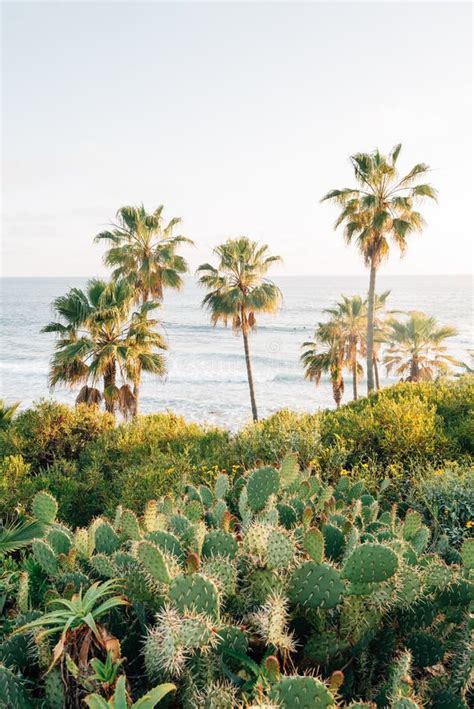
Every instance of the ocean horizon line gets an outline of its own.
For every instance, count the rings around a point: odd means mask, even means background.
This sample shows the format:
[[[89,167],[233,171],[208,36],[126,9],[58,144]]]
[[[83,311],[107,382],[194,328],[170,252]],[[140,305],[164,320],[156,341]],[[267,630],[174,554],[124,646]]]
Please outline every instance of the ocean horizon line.
[[[75,279],[98,278],[106,277],[107,274],[98,274],[70,275],[67,274],[63,275],[8,275],[10,276],[0,275],[0,280],[21,279],[37,280],[48,279]],[[391,278],[415,278],[419,277],[428,278],[451,277],[465,277],[474,278],[474,272],[467,272],[463,273],[405,273],[401,274],[379,273],[380,278],[388,277]],[[299,273],[283,274],[276,274],[273,278],[309,278],[313,277],[322,278],[363,278],[367,274],[365,273],[315,273],[303,274]],[[186,274],[183,280],[194,280],[193,274]]]

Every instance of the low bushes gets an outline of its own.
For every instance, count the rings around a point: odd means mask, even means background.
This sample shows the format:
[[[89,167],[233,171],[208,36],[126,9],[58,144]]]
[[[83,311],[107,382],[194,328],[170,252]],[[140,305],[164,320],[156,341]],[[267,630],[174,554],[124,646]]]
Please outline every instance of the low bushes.
[[[74,408],[54,401],[41,401],[35,406],[19,414],[11,426],[0,432],[0,457],[7,455],[21,454],[24,460],[31,465],[34,472],[47,467],[58,461],[76,459],[87,444],[105,432],[112,429],[115,422],[113,417],[95,407],[80,405]]]
[[[249,424],[234,435],[223,429],[190,423],[170,412],[141,417],[114,427],[110,415],[81,406],[75,409],[53,402],[42,402],[17,416],[8,428],[0,432],[0,501],[0,515],[4,516],[19,504],[24,506],[38,489],[47,489],[57,496],[67,520],[74,524],[84,524],[101,511],[110,511],[119,501],[135,510],[140,509],[146,499],[179,489],[184,481],[209,483],[221,470],[233,475],[258,463],[274,464],[289,451],[296,451],[301,465],[311,467],[329,482],[338,480],[341,469],[354,479],[363,478],[370,489],[377,487],[384,478],[392,479],[392,495],[398,499],[407,497],[416,481],[431,477],[433,470],[446,469],[448,460],[467,470],[472,463],[474,434],[474,377],[467,376],[457,381],[419,384],[399,384],[335,410],[306,414],[282,410],[256,424]]]

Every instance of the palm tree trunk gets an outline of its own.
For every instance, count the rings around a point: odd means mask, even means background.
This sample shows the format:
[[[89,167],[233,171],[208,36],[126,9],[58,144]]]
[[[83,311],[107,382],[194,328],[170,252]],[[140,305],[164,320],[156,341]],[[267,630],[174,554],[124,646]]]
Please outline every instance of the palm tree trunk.
[[[115,362],[112,362],[107,368],[104,377],[104,394],[106,389],[110,387],[115,387],[116,383],[116,369]],[[115,415],[116,401],[114,396],[104,396],[105,404],[106,411]]]
[[[412,382],[418,382],[419,380],[419,369],[418,360],[417,356],[413,356],[413,357],[410,364],[410,373],[409,378],[408,380]]]
[[[352,364],[353,390],[353,400],[358,400],[358,387],[357,364],[357,343],[353,341],[352,346],[351,356]]]
[[[380,389],[380,384],[378,367],[377,358],[378,357],[374,356],[373,361],[373,368],[375,380],[375,386],[377,391],[381,390]]]
[[[252,414],[254,422],[258,421],[258,415],[256,403],[252,371],[251,365],[250,352],[249,347],[248,334],[245,328],[242,328],[242,332],[244,343],[245,356],[247,371],[248,380],[250,395]]]
[[[368,393],[374,390],[373,350],[374,344],[374,309],[375,293],[376,271],[376,267],[372,258],[370,269],[370,274],[368,300],[367,334],[367,387]]]
[[[355,360],[353,363],[353,373],[352,371],[353,377],[353,399],[355,402],[358,398],[358,394],[357,373],[357,363]]]
[[[132,414],[133,418],[134,417],[138,416],[139,402],[140,384],[141,372],[138,379],[138,380],[134,382],[133,389],[133,393],[135,401],[134,402],[134,406]]]

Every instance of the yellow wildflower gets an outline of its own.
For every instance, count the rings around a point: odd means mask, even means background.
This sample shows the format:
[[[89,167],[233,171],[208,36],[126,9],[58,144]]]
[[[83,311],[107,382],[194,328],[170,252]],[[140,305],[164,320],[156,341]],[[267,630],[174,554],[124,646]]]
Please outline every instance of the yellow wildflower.
[[[473,527],[474,527],[474,520],[470,520],[466,522],[466,528],[469,529]]]

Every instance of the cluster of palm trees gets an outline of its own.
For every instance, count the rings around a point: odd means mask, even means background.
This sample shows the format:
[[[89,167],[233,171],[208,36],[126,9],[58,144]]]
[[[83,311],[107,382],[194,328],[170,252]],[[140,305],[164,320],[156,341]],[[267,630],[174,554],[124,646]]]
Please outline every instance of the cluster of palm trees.
[[[330,316],[329,321],[318,323],[313,340],[303,343],[303,352],[301,358],[307,379],[314,381],[318,385],[323,374],[329,374],[332,385],[334,399],[338,407],[341,403],[344,392],[344,369],[350,370],[352,380],[353,399],[358,400],[358,382],[364,371],[361,361],[367,350],[367,324],[368,302],[358,295],[349,297],[343,295],[342,300],[323,312]],[[375,297],[374,310],[375,315],[374,322],[379,333],[382,329],[381,315],[390,292],[389,290]],[[379,359],[379,347],[377,341],[373,348],[372,354],[376,388],[380,388],[378,367]]]
[[[43,329],[57,334],[56,349],[51,361],[50,382],[52,387],[60,383],[81,387],[77,401],[93,404],[103,401],[108,412],[120,411],[124,416],[135,416],[138,410],[142,372],[162,376],[166,373],[165,351],[166,343],[154,314],[160,306],[167,288],[179,289],[189,266],[179,252],[180,245],[193,243],[190,239],[173,233],[182,220],[174,218],[165,224],[162,205],[150,214],[140,207],[122,207],[111,229],[96,235],[95,240],[109,244],[103,262],[113,270],[110,281],[91,280],[85,290],[74,288],[54,301],[54,309],[60,318]],[[326,312],[330,320],[318,324],[313,341],[304,343],[302,359],[306,377],[319,383],[323,372],[330,375],[335,401],[338,406],[344,393],[344,370],[350,369],[354,400],[358,395],[358,381],[364,370],[361,361],[364,357],[369,393],[379,386],[378,368],[382,343],[388,343],[384,358],[387,370],[411,381],[429,378],[436,372],[445,372],[454,360],[448,356],[443,343],[455,330],[437,326],[434,320],[420,313],[411,313],[404,322],[382,316],[388,291],[377,297],[375,290],[377,270],[394,243],[404,254],[409,234],[422,228],[424,219],[414,206],[425,198],[436,199],[436,191],[423,180],[429,169],[424,163],[417,164],[404,176],[400,177],[396,166],[402,145],[397,145],[386,158],[377,151],[351,156],[357,186],[330,191],[322,199],[334,202],[341,208],[335,227],[343,225],[346,243],[356,243],[370,272],[368,298],[346,297]],[[216,265],[206,263],[197,268],[198,283],[208,291],[201,304],[209,310],[212,324],[223,323],[242,333],[253,420],[259,419],[252,374],[249,337],[260,313],[275,313],[281,305],[282,295],[276,284],[267,278],[268,271],[281,257],[271,255],[267,246],[242,236],[228,241],[214,249]]]
[[[439,326],[434,318],[417,311],[408,312],[402,320],[394,317],[395,311],[384,311],[389,290],[374,298],[374,336],[372,352],[372,360],[376,390],[380,389],[379,365],[382,361],[388,374],[393,373],[405,381],[414,382],[433,379],[434,375],[450,373],[451,365],[462,366],[455,358],[448,354],[444,340],[457,334],[455,328]],[[358,296],[342,296],[342,301],[323,312],[330,316],[328,320],[317,325],[313,339],[304,343],[301,358],[304,367],[305,377],[318,385],[323,374],[328,374],[332,384],[333,396],[336,406],[340,406],[345,389],[344,370],[351,372],[353,399],[358,400],[358,381],[364,373],[363,361],[367,353],[367,323],[368,301]]]
[[[56,349],[51,361],[49,381],[52,388],[60,383],[74,387],[82,385],[76,401],[91,404],[98,404],[103,400],[107,411],[113,414],[118,410],[126,417],[137,415],[138,411],[142,372],[148,372],[161,377],[167,372],[164,352],[168,346],[158,327],[160,322],[153,316],[161,304],[166,287],[178,289],[182,286],[182,275],[188,271],[187,263],[177,251],[182,243],[193,243],[184,236],[172,233],[181,220],[175,218],[165,224],[162,205],[149,215],[142,206],[121,208],[117,214],[117,221],[110,230],[102,232],[95,237],[95,241],[105,241],[110,245],[104,256],[104,263],[113,269],[110,281],[95,279],[89,281],[85,290],[74,288],[54,301],[53,307],[58,319],[44,327],[42,332],[54,332],[57,336]]]

